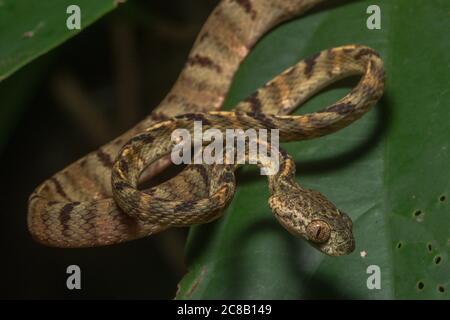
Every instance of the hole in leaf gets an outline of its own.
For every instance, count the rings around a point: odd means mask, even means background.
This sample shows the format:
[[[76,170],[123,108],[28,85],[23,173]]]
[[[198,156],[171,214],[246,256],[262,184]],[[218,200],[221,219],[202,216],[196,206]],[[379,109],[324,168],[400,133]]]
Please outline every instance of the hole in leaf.
[[[445,202],[447,199],[446,195],[442,195],[439,197],[439,201],[441,202]]]
[[[422,222],[424,219],[424,212],[422,210],[418,209],[419,210],[414,211],[413,215],[415,219],[419,222]]]
[[[429,252],[431,252],[433,248],[432,249],[432,244],[430,243],[428,243],[427,248]]]
[[[445,291],[445,290],[444,286],[440,285],[438,285],[437,289],[440,293],[444,293]]]
[[[396,246],[398,250],[399,249],[402,247],[402,242],[398,242]]]
[[[424,288],[424,283],[421,281],[420,280],[417,284],[417,288],[420,290],[423,290]]]
[[[441,256],[435,256],[434,261],[435,264],[440,264],[442,260]]]

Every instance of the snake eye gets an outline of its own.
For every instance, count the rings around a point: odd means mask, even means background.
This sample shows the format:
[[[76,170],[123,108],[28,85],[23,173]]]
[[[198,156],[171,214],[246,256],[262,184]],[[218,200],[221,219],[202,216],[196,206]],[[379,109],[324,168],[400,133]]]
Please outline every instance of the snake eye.
[[[325,222],[321,220],[315,220],[311,222],[307,225],[306,231],[308,236],[311,241],[318,243],[323,243],[327,241],[330,237],[331,231],[330,226]]]

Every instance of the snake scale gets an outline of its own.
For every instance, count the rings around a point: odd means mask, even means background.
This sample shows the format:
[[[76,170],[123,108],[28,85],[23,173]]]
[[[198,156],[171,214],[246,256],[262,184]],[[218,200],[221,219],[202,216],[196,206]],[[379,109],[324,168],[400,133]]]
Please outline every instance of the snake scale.
[[[173,146],[169,133],[178,128],[192,129],[194,120],[201,121],[206,128],[215,128],[222,131],[228,128],[279,128],[281,141],[295,141],[324,136],[347,126],[368,111],[381,97],[384,85],[383,62],[375,51],[365,46],[350,45],[324,50],[290,67],[237,105],[232,112],[219,111],[236,70],[258,39],[277,24],[302,14],[325,0],[223,0],[216,7],[199,33],[185,65],[173,88],[151,115],[117,138],[73,163],[38,186],[29,198],[28,226],[33,238],[46,245],[61,247],[86,247],[108,245],[139,238],[160,232],[170,227],[205,223],[218,218],[231,199],[235,189],[234,172],[238,166],[229,164],[205,165],[189,165],[177,176],[149,190],[137,190],[138,183],[151,177],[167,166],[170,160],[167,156]],[[288,231],[307,240],[323,253],[336,256],[350,253],[354,248],[351,219],[318,192],[300,187],[294,180],[295,165],[291,157],[280,149],[281,166],[277,174],[268,177],[270,193],[269,204],[276,218]],[[306,100],[329,84],[353,75],[362,76],[358,83],[345,97],[318,112],[301,115],[288,115]],[[259,162],[260,167],[268,164]]]

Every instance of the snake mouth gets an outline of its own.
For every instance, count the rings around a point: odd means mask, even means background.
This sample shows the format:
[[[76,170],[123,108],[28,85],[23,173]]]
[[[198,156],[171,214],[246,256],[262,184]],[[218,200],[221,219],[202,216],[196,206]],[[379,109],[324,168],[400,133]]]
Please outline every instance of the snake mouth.
[[[340,248],[332,247],[324,248],[316,247],[322,252],[330,256],[344,256],[350,254],[354,251],[354,242],[351,242],[351,244],[344,246],[346,247]]]
[[[332,253],[329,255],[336,256],[340,256],[347,255],[351,253],[355,250],[355,242],[353,238],[351,238],[338,244],[332,249]]]

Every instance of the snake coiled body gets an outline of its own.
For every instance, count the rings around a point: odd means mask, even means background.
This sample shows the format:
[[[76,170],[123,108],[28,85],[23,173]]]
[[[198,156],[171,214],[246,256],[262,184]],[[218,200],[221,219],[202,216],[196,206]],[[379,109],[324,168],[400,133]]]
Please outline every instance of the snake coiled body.
[[[224,0],[215,9],[200,32],[183,70],[172,90],[150,116],[116,139],[72,164],[38,186],[29,199],[28,224],[30,231],[36,240],[47,245],[63,247],[81,247],[107,245],[135,239],[159,232],[173,226],[183,226],[210,221],[218,217],[234,191],[234,166],[188,166],[181,174],[159,186],[140,192],[137,187],[139,177],[156,174],[167,162],[167,158],[156,161],[171,151],[170,132],[177,128],[192,129],[193,120],[202,121],[204,125],[222,130],[226,128],[278,128],[282,142],[315,138],[337,131],[355,121],[372,107],[382,94],[384,77],[383,64],[376,52],[364,46],[350,45],[323,51],[300,62],[282,73],[236,106],[235,112],[212,111],[220,108],[237,68],[259,37],[275,25],[302,13],[322,1],[314,0],[285,1],[281,0]],[[277,218],[288,230],[307,239],[327,254],[338,255],[350,252],[354,248],[350,219],[316,191],[304,189],[293,182],[294,165],[291,158],[281,150],[282,165],[279,174],[269,179],[271,194],[269,203]],[[351,75],[362,75],[360,82],[349,94],[334,104],[315,113],[293,116],[287,115],[308,98],[329,84]],[[149,163],[154,164],[144,172]]]

